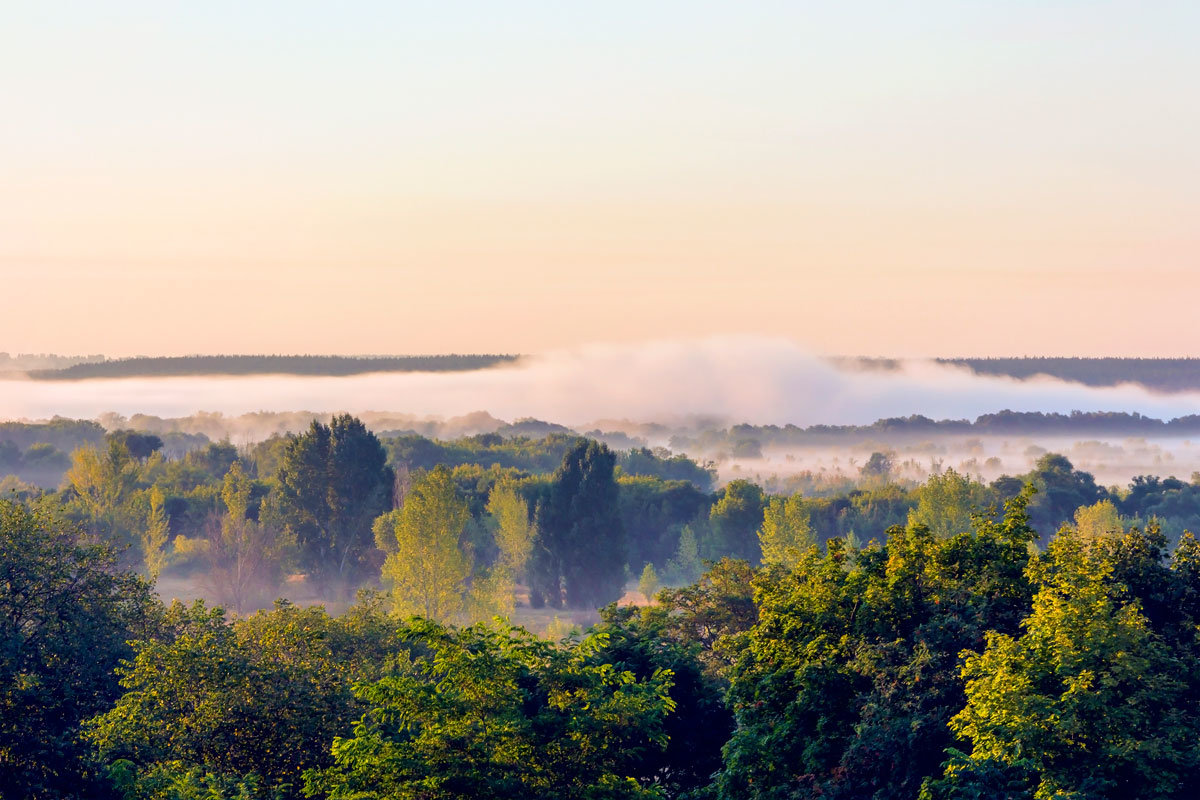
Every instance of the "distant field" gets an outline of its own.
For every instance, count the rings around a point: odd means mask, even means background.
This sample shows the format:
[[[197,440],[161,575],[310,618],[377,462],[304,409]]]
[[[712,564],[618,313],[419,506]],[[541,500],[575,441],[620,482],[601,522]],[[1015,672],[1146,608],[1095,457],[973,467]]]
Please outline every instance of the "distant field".
[[[315,376],[342,376],[378,372],[443,372],[476,370],[515,360],[518,356],[489,354],[467,355],[452,354],[420,356],[340,356],[232,355],[165,357],[138,357],[77,364],[63,368],[30,370],[28,376],[42,380],[72,380],[102,378],[276,374]]]

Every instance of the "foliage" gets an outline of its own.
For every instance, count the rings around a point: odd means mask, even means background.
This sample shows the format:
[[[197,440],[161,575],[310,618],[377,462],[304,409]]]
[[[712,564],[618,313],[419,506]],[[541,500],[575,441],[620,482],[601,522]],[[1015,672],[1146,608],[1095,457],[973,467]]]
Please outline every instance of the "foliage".
[[[270,525],[251,518],[250,507],[253,487],[239,460],[235,461],[222,481],[221,497],[227,512],[218,519],[211,517],[205,531],[203,558],[208,567],[205,581],[220,600],[241,614],[260,603],[268,601],[280,584],[282,566],[291,542]]]
[[[746,562],[732,559],[723,559],[710,567],[695,584],[675,589],[666,589],[659,592],[657,599],[663,610],[669,615],[663,629],[666,636],[677,643],[696,646],[698,659],[707,674],[716,677],[725,675],[734,655],[723,647],[732,635],[748,630],[756,623],[758,612],[753,597],[752,582],[755,572]]]
[[[762,524],[758,532],[763,564],[775,564],[791,567],[799,561],[803,553],[816,544],[810,523],[810,516],[799,494],[784,498],[776,497],[770,499],[765,508]]]
[[[503,798],[531,800],[571,797],[603,799],[655,797],[655,793],[636,778],[646,753],[666,746],[664,719],[674,705],[669,696],[672,672],[658,668],[644,680],[602,658],[608,637],[595,634],[572,646],[559,647],[516,628],[477,626],[458,630],[415,619],[402,635],[420,654],[398,665],[396,673],[359,686],[356,693],[370,708],[355,728],[353,737],[334,739],[334,766],[306,774],[306,792],[333,800]]]
[[[164,509],[164,496],[161,490],[156,487],[149,492],[149,510],[145,529],[142,539],[142,550],[146,571],[152,581],[157,580],[165,563],[166,555],[165,550],[169,537],[169,524]]]
[[[824,556],[811,549],[792,571],[766,570],[755,578],[756,625],[727,643],[727,650],[737,653],[729,695],[737,721],[717,783],[722,798],[820,797],[912,798],[926,778],[939,773],[944,750],[952,741],[946,723],[963,705],[963,687],[955,671],[959,651],[982,641],[987,630],[1014,630],[1030,596],[1022,576],[1033,534],[1026,521],[1024,495],[1011,504],[1004,519],[980,518],[975,530],[939,543],[925,526],[892,529],[885,545],[847,552],[840,540],[832,540]]]
[[[643,569],[638,582],[638,590],[647,601],[653,601],[659,587],[660,583],[657,573],[654,569],[653,564],[647,563]]]
[[[1079,507],[1075,512],[1074,519],[1074,528],[1081,541],[1088,544],[1095,543],[1108,538],[1121,536],[1124,531],[1124,527],[1113,501],[1105,499],[1090,506]]]
[[[130,652],[128,640],[144,635],[154,622],[148,586],[133,574],[116,572],[113,549],[91,541],[43,507],[29,507],[9,501],[0,501],[0,797],[46,798],[87,796],[95,791],[77,735],[80,721],[106,708],[119,693],[113,670]]]
[[[515,609],[514,594],[517,581],[523,577],[532,548],[534,530],[530,522],[528,505],[513,483],[509,481],[496,485],[490,492],[486,509],[492,525],[493,537],[497,552],[494,561],[485,575],[476,576],[472,592],[477,608],[487,609],[494,615],[508,616]]]
[[[652,784],[668,798],[706,797],[713,777],[721,765],[721,750],[733,729],[733,717],[724,701],[724,682],[707,672],[699,656],[701,649],[699,643],[673,637],[671,613],[661,606],[642,608],[608,606],[601,610],[602,621],[593,631],[606,637],[609,643],[599,655],[618,669],[630,671],[641,680],[651,679],[657,671],[669,670],[673,679],[669,695],[675,706],[664,722],[668,745],[663,749],[647,749],[639,761],[636,776],[645,784]]]
[[[40,380],[75,380],[97,378],[215,375],[280,374],[341,376],[376,372],[441,371],[459,371],[480,369],[515,359],[512,355],[365,356],[216,355],[218,356],[137,357],[82,363],[60,368],[31,370],[30,376]]]
[[[666,568],[667,580],[677,585],[693,583],[699,578],[703,569],[703,564],[699,557],[698,541],[690,525],[686,525],[680,530],[677,549],[673,558],[668,561]]]
[[[472,558],[462,547],[462,538],[470,516],[466,503],[459,497],[449,470],[438,466],[414,485],[402,508],[380,518],[376,537],[388,554],[382,569],[383,578],[390,585],[394,610],[402,614],[419,614],[429,619],[448,621],[455,619],[464,609],[467,580],[471,572]]]
[[[705,550],[712,557],[731,557],[745,560],[751,563],[758,563],[761,555],[757,533],[763,519],[763,512],[767,501],[760,487],[748,481],[739,479],[731,482],[720,493],[717,502],[712,505],[710,513],[711,537]]]
[[[612,602],[620,596],[626,561],[625,533],[617,510],[618,485],[614,477],[615,456],[604,444],[581,438],[565,455],[548,488],[548,493],[536,507],[535,520],[537,535],[532,552],[530,578],[531,602],[535,605],[594,607]]]
[[[938,540],[947,539],[955,535],[972,530],[972,517],[982,511],[993,502],[993,496],[987,487],[948,468],[942,473],[932,475],[916,490],[917,506],[909,512],[908,521],[909,526],[922,525],[928,528]]]
[[[359,606],[341,618],[332,618],[319,608],[303,609],[281,602],[274,609],[228,624],[222,611],[197,602],[189,608],[177,603],[167,611],[163,635],[136,641],[134,658],[118,670],[124,693],[110,710],[89,721],[86,734],[104,763],[128,762],[123,773],[134,777],[144,793],[167,777],[189,776],[197,769],[216,775],[224,786],[256,775],[262,788],[296,797],[305,768],[330,763],[327,748],[335,735],[347,731],[363,709],[350,691],[354,681],[375,679],[387,657],[399,651],[396,628],[374,605]]]
[[[328,427],[314,420],[304,435],[289,438],[279,467],[266,521],[290,529],[298,544],[302,566],[320,585],[347,591],[378,567],[373,544],[371,522],[391,508],[394,473],[386,464],[386,454],[379,441],[356,417],[336,415]]]

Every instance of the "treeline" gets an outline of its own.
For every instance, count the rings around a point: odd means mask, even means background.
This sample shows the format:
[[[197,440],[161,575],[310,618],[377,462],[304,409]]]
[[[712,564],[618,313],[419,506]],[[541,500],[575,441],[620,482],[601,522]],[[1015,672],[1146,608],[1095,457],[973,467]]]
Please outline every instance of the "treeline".
[[[98,354],[79,356],[65,356],[53,354],[41,354],[25,353],[11,354],[7,352],[0,352],[0,375],[16,373],[23,373],[37,369],[59,369],[82,363],[105,361],[105,356]]]
[[[1200,793],[1200,638],[1200,545],[1189,533],[1171,550],[1156,525],[1105,527],[1096,507],[1076,509],[1075,522],[1052,536],[1031,527],[1031,485],[996,511],[959,521],[911,519],[865,547],[843,539],[813,544],[793,499],[772,498],[758,528],[760,565],[726,558],[686,587],[661,591],[644,609],[609,606],[589,632],[550,642],[500,622],[455,627],[395,605],[397,597],[368,592],[341,617],[280,602],[271,610],[233,618],[204,604],[160,606],[141,577],[118,570],[115,552],[67,523],[51,505],[0,501],[0,546],[6,576],[0,591],[0,797],[205,800],[545,798],[773,800],[777,798],[1090,798],[1190,798]],[[546,500],[551,521],[573,504],[590,538],[587,501],[604,497],[607,456],[593,441],[565,461]],[[466,520],[446,487],[447,469],[434,469],[385,528],[403,542],[405,527],[435,519],[452,529]]]
[[[476,370],[515,360],[515,355],[486,354],[472,355],[447,354],[422,356],[340,356],[318,355],[229,355],[165,357],[136,357],[79,363],[59,368],[29,370],[30,377],[46,380],[74,380],[94,378],[109,378],[271,374],[341,376],[379,372],[435,372]]]
[[[958,435],[987,436],[1138,436],[1179,437],[1200,434],[1200,415],[1188,415],[1164,421],[1134,412],[1021,412],[1004,410],[982,415],[973,420],[936,420],[920,415],[881,419],[869,425],[816,425],[805,427],[790,425],[741,425],[674,434],[669,445],[674,449],[696,452],[723,452],[735,457],[752,458],[760,456],[764,447],[802,447],[844,443],[847,439],[899,441]]]
[[[1200,358],[1132,358],[1022,357],[1018,358],[939,358],[937,362],[967,367],[979,374],[998,375],[1024,379],[1043,375],[1095,386],[1113,386],[1122,383],[1135,383],[1158,391],[1186,391],[1200,388]]]

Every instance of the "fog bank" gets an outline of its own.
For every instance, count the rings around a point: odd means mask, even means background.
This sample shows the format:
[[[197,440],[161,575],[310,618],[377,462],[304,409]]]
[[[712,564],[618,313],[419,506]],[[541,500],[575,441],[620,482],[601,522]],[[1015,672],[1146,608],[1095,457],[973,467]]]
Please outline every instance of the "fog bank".
[[[661,341],[632,345],[596,345],[524,358],[515,364],[464,373],[387,373],[339,377],[257,376],[218,378],[206,377],[61,381],[10,380],[0,383],[0,417],[7,419],[42,419],[55,416],[94,418],[105,412],[184,416],[203,411],[237,414],[258,411],[395,411],[446,417],[482,410],[507,420],[530,416],[578,426],[600,418],[667,422],[698,414],[733,423],[774,424],[867,424],[884,417],[920,414],[935,418],[968,418],[1003,409],[1049,412],[1126,411],[1167,419],[1200,412],[1200,393],[1158,395],[1134,384],[1099,389],[1045,377],[1026,381],[975,374],[966,369],[922,361],[906,362],[896,371],[858,371],[837,367],[789,340],[753,337],[723,337],[686,341]]]

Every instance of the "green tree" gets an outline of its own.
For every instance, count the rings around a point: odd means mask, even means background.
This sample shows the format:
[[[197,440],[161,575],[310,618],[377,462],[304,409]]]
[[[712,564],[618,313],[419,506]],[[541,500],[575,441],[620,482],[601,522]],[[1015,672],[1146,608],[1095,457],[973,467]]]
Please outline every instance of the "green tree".
[[[0,798],[59,798],[99,796],[100,790],[88,774],[86,752],[77,739],[80,721],[108,707],[120,692],[112,670],[132,653],[126,641],[146,635],[155,620],[149,587],[134,574],[117,571],[114,551],[89,539],[42,507],[31,508],[9,501],[0,501]]]
[[[71,465],[64,476],[64,484],[69,491],[89,530],[106,538],[120,549],[138,543],[129,536],[141,528],[141,520],[129,519],[130,508],[127,501],[137,485],[140,467],[120,441],[110,440],[106,449],[102,450],[93,445],[84,445],[71,453]]]
[[[794,494],[786,498],[775,497],[770,500],[764,509],[763,521],[758,534],[763,563],[791,566],[798,562],[805,551],[817,544],[810,523],[810,515],[800,494]]]
[[[1051,542],[1045,557],[1030,563],[1029,573],[1038,590],[1021,636],[989,632],[985,650],[968,656],[961,672],[966,681],[967,706],[950,722],[955,733],[972,744],[970,754],[957,754],[948,766],[942,789],[969,788],[1000,775],[1025,788],[1030,797],[1157,798],[1193,796],[1200,786],[1193,776],[1198,756],[1194,733],[1197,717],[1177,661],[1151,629],[1137,602],[1121,602],[1111,579],[1111,565],[1091,555],[1078,534],[1065,530]]]
[[[618,488],[614,475],[615,456],[606,446],[593,440],[580,439],[566,453],[550,484],[548,495],[535,511],[537,537],[534,544],[530,576],[531,602],[535,605],[568,606],[581,608],[596,607],[615,601],[620,595],[623,584],[626,552],[624,531],[618,512]]]
[[[1081,540],[1085,543],[1095,543],[1105,539],[1121,536],[1124,532],[1124,525],[1116,508],[1112,501],[1106,499],[1089,506],[1080,507],[1075,511],[1074,526]]]
[[[908,521],[909,526],[922,525],[928,528],[940,541],[973,529],[972,517],[984,510],[992,499],[987,487],[973,481],[969,477],[948,469],[941,473],[930,475],[924,484],[916,490],[917,506],[909,512]]]
[[[459,496],[450,472],[445,466],[438,466],[414,484],[401,509],[381,518],[381,538],[386,537],[389,523],[392,537],[386,549],[388,553],[382,569],[383,578],[390,586],[395,610],[402,614],[418,614],[427,618],[445,622],[456,618],[464,609],[467,578],[471,575],[472,559],[462,546],[464,531],[471,517],[467,504]]]
[[[829,540],[825,554],[811,548],[791,570],[764,568],[754,580],[758,617],[752,629],[725,639],[721,649],[734,656],[728,697],[737,721],[717,783],[720,796],[734,800],[764,800],[783,797],[900,800],[916,797],[925,779],[940,775],[945,749],[953,743],[947,723],[964,704],[963,684],[956,671],[960,651],[981,643],[987,630],[1015,631],[1029,604],[1029,590],[1023,574],[1032,537],[1021,496],[1009,506],[1004,520],[980,517],[974,530],[940,542],[923,526],[891,528],[886,542],[850,554],[841,539]]]
[[[328,748],[335,735],[345,732],[365,710],[350,690],[353,683],[380,678],[384,663],[402,650],[395,625],[376,604],[358,605],[340,618],[331,618],[322,608],[299,608],[282,601],[275,608],[229,623],[220,608],[210,609],[200,602],[188,607],[175,603],[166,615],[162,634],[134,642],[134,656],[117,671],[124,692],[112,707],[86,723],[85,732],[101,763],[111,765],[114,781],[127,785],[127,797],[222,797],[198,789],[253,784],[261,796],[299,797],[303,770],[332,764]],[[173,796],[166,790],[174,785],[181,792]],[[195,789],[196,794],[183,794],[182,788]]]
[[[710,511],[710,524],[712,537],[706,549],[710,558],[730,557],[744,560],[756,565],[761,558],[757,532],[763,521],[763,513],[766,502],[762,489],[752,482],[739,479],[731,482],[723,489]]]
[[[684,525],[680,531],[678,546],[674,557],[667,563],[667,578],[674,584],[689,584],[697,580],[703,571],[703,563],[699,557],[698,541],[690,525]]]
[[[494,485],[488,496],[487,511],[497,552],[494,562],[485,574],[477,574],[473,580],[472,595],[480,617],[487,615],[509,616],[515,608],[515,591],[518,580],[523,577],[532,548],[534,532],[530,522],[528,504],[510,480]]]
[[[651,785],[668,798],[708,798],[712,776],[721,766],[721,750],[733,729],[733,714],[724,702],[725,685],[720,678],[708,673],[699,658],[700,644],[673,636],[672,614],[660,605],[642,608],[610,606],[601,610],[602,622],[592,632],[608,638],[606,646],[596,657],[620,670],[627,670],[640,680],[651,680],[658,672],[669,670],[672,677],[670,696],[674,706],[665,719],[666,748],[647,748],[638,760],[635,775],[645,785]]]
[[[164,510],[164,496],[162,491],[156,487],[149,491],[149,511],[145,530],[142,537],[142,553],[147,573],[152,581],[156,581],[166,561],[166,548],[169,538],[169,522]]]
[[[1066,457],[1053,453],[1048,453],[1039,458],[1033,469],[1024,479],[1026,483],[1031,483],[1038,489],[1038,493],[1030,504],[1029,513],[1034,528],[1048,538],[1062,525],[1071,521],[1077,508],[1105,499],[1107,492],[1096,484],[1092,475],[1084,471],[1077,470]]]
[[[647,563],[644,568],[639,579],[638,586],[639,591],[647,601],[653,601],[655,595],[661,584],[652,563]]]
[[[386,453],[376,436],[351,415],[338,415],[326,426],[314,420],[305,434],[288,439],[276,476],[276,485],[266,509],[269,520],[291,530],[300,550],[301,565],[315,582],[323,587],[348,591],[378,567],[372,537],[372,521],[391,508],[394,473],[386,463]]]
[[[605,636],[592,636],[565,648],[540,639],[521,629],[475,626],[457,631],[426,620],[414,620],[404,635],[419,655],[376,683],[360,685],[356,694],[371,707],[355,728],[353,737],[333,740],[334,767],[307,773],[306,792],[336,800],[460,800],[466,798],[529,800],[651,798],[656,795],[636,778],[645,753],[665,747],[664,721],[673,704],[669,696],[672,673],[658,668],[644,680],[604,659]]]
[[[663,590],[658,595],[659,605],[670,615],[664,629],[664,635],[681,644],[696,648],[697,657],[708,675],[724,679],[735,655],[723,646],[736,634],[748,630],[757,622],[758,612],[754,599],[752,582],[756,573],[746,562],[727,558],[713,564],[693,585]]]

